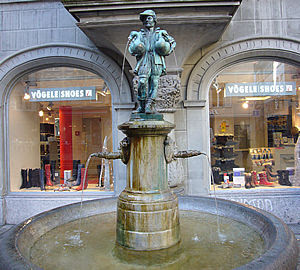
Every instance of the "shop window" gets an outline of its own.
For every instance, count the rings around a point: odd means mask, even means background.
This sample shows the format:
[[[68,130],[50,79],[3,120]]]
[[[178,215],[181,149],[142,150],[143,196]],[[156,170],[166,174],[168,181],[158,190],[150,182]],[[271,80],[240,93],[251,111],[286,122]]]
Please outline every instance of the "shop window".
[[[41,191],[45,188],[46,192],[63,191],[75,191],[81,189],[80,183],[84,179],[79,174],[87,172],[87,190],[113,191],[113,163],[95,158],[91,159],[88,169],[85,168],[88,157],[92,153],[104,150],[112,152],[112,118],[111,93],[103,79],[92,73],[80,69],[65,67],[58,67],[41,70],[27,75],[20,79],[13,89],[9,101],[9,128],[10,170],[10,191]]]
[[[274,61],[252,61],[234,65],[225,69],[217,75],[210,87],[209,97],[210,101],[210,121],[212,172],[213,178],[217,188],[227,188],[228,190],[250,188],[263,188],[267,189],[300,187],[300,167],[299,160],[300,142],[298,138],[300,127],[300,109],[299,105],[300,87],[300,67]]]

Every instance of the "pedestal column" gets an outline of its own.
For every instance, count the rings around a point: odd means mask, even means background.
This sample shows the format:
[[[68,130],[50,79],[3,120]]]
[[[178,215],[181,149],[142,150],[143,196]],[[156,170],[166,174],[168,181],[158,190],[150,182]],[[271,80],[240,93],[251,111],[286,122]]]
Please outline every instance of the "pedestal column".
[[[127,181],[125,190],[121,193],[118,200],[117,217],[117,243],[124,247],[136,250],[153,250],[167,248],[172,246],[179,242],[180,238],[178,205],[177,198],[171,191],[168,186],[167,177],[167,165],[164,150],[164,143],[167,135],[174,127],[174,125],[163,120],[162,115],[145,115],[139,114],[136,118],[132,117],[129,121],[119,126],[119,129],[126,134],[129,139],[130,145],[130,155],[127,164]]]

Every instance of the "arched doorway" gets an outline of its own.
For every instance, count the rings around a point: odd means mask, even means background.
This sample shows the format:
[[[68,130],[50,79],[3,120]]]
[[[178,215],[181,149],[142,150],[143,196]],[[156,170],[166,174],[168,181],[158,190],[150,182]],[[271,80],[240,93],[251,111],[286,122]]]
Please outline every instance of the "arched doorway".
[[[220,47],[216,47],[201,58],[194,68],[190,76],[187,87],[186,98],[184,102],[187,113],[187,127],[186,132],[187,136],[188,148],[201,150],[210,156],[210,139],[209,116],[209,89],[216,75],[229,66],[247,61],[263,59],[268,60],[266,59],[298,65],[300,64],[299,43],[293,40],[288,40],[272,38],[254,38],[252,39],[242,40],[232,43],[224,44]],[[187,161],[188,165],[188,194],[210,194],[210,182],[208,162],[204,159],[200,162],[192,159]]]
[[[4,164],[3,175],[5,175],[5,185],[8,192],[11,192],[11,180],[9,167],[10,165],[9,154],[11,140],[9,130],[9,105],[14,87],[20,83],[24,78],[30,74],[36,74],[40,71],[50,67],[58,69],[62,67],[67,68],[76,68],[84,72],[91,72],[102,79],[105,83],[111,94],[111,133],[113,138],[112,149],[116,150],[121,136],[117,130],[118,123],[124,119],[124,115],[129,115],[132,108],[132,99],[130,89],[126,78],[122,78],[121,70],[112,60],[101,53],[86,48],[60,45],[46,46],[34,48],[24,51],[7,59],[1,66],[1,84],[4,90],[1,101],[2,105],[1,108],[3,113],[6,117],[2,119],[3,133],[2,139],[6,150],[2,152],[3,160]],[[118,176],[118,187],[115,188],[114,192],[119,193],[125,181],[125,170],[120,165],[120,169],[113,173]],[[59,80],[60,74],[57,74],[56,80]],[[119,166],[118,161],[115,168]]]

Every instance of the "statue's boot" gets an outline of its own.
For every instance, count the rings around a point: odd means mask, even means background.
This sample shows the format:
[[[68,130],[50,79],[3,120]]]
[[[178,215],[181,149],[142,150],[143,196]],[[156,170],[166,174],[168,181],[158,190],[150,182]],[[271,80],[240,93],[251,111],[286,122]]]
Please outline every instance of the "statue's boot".
[[[153,99],[147,99],[146,105],[145,108],[145,113],[148,114],[154,113],[156,112],[155,107],[155,100]]]
[[[139,100],[138,103],[138,107],[136,111],[134,112],[140,113],[144,113],[145,111],[145,102],[146,104],[145,100]]]

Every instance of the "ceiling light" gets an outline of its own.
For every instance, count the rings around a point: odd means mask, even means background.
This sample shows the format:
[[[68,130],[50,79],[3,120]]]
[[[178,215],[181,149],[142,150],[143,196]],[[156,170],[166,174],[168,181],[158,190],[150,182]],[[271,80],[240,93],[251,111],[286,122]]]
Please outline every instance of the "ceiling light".
[[[25,92],[24,97],[23,96],[24,100],[29,100],[30,98],[30,96],[28,92]]]
[[[47,110],[50,111],[51,111],[53,106],[54,106],[53,102],[49,102],[48,107],[47,105]]]
[[[248,101],[263,101],[271,98],[271,96],[259,96],[255,97],[257,96],[253,96],[251,97],[246,97],[243,99],[241,100]]]
[[[242,105],[242,106],[244,109],[248,109],[249,106],[248,101],[245,101]]]

